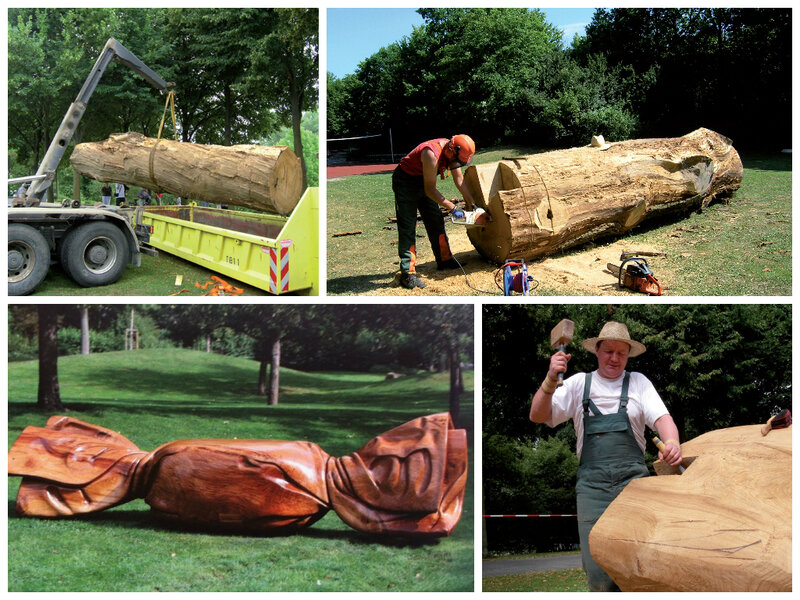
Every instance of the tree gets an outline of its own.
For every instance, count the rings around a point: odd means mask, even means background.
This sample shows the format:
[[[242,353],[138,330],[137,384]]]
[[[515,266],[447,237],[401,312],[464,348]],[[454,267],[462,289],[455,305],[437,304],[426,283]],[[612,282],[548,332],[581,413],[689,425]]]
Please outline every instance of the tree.
[[[303,183],[307,187],[307,168],[304,157],[301,124],[303,112],[315,108],[318,96],[319,44],[318,9],[291,8],[287,9],[274,9],[275,25],[270,33],[254,41],[250,57],[251,70],[248,84],[251,90],[269,99],[273,108],[279,115],[289,117],[293,132],[293,149],[302,162],[304,178]]]
[[[275,9],[244,8],[211,10],[195,8],[191,9],[166,9],[161,18],[175,58],[180,61],[180,68],[174,74],[184,141],[226,145],[249,143],[268,134],[276,125],[278,120],[272,110],[271,99],[248,88],[248,79],[253,76],[249,58],[255,41],[272,32],[276,25]]]
[[[9,145],[18,151],[18,160],[29,165],[24,171],[34,172],[69,106],[76,96],[108,38],[114,36],[158,72],[158,65],[150,54],[144,32],[152,31],[152,11],[140,9],[24,9],[10,9],[9,16],[9,91]],[[123,67],[111,66],[101,80],[90,103],[91,117],[82,120],[74,135],[73,143],[113,131],[125,131],[134,124],[146,132],[148,124],[152,125],[159,108],[154,98],[155,91],[138,76]],[[142,44],[135,43],[134,37],[140,37]]]
[[[59,310],[57,306],[51,305],[38,305],[39,353],[39,376],[37,408],[44,412],[55,412],[64,410],[64,406],[61,400],[59,387],[57,363],[58,359],[58,322]]]
[[[657,137],[686,133],[702,125],[731,137],[738,146],[757,143],[761,146],[789,143],[784,124],[791,121],[791,13],[789,9],[717,8],[676,8],[598,9],[587,29],[585,38],[576,43],[575,57],[585,64],[591,54],[603,54],[611,66],[619,65],[630,69],[632,74],[629,99],[642,124],[642,135]],[[758,120],[740,119],[744,113],[760,115]]]
[[[90,354],[90,341],[89,318],[89,305],[83,305],[79,307],[81,318],[81,354],[86,355]]]

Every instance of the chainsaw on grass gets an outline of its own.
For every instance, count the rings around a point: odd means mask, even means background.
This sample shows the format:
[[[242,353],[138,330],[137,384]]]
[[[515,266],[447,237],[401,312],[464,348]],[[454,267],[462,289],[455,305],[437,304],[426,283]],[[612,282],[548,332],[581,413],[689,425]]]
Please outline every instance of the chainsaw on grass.
[[[658,296],[662,295],[662,286],[658,281],[650,268],[646,259],[631,252],[623,252],[620,257],[621,263],[619,266],[608,262],[607,267],[610,272],[618,277],[619,286],[630,289],[636,292],[648,294],[652,296]]]

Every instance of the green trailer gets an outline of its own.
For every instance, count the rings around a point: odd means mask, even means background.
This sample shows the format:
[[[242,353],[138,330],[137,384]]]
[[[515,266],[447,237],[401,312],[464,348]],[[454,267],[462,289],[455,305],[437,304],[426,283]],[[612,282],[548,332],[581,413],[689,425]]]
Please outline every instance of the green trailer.
[[[191,204],[187,206],[150,206],[142,213],[141,222],[150,228],[149,244],[156,248],[276,295],[289,293],[319,296],[319,188],[308,188],[289,216],[219,209]]]

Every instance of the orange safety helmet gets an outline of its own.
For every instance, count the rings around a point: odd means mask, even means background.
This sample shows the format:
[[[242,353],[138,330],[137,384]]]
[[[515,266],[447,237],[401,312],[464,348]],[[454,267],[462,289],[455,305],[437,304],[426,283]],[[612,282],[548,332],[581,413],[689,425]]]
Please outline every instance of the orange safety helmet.
[[[472,158],[475,152],[475,144],[471,137],[465,134],[459,134],[452,137],[448,144],[451,150],[452,158],[464,165],[468,164]]]

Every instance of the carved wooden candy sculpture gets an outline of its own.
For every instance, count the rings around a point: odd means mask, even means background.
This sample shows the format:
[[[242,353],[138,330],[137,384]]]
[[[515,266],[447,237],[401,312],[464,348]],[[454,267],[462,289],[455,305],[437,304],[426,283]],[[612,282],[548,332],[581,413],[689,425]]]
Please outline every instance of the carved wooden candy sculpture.
[[[142,496],[159,517],[184,524],[264,533],[292,531],[311,525],[332,508],[349,526],[368,533],[429,537],[449,535],[461,517],[467,473],[467,441],[464,429],[455,429],[448,412],[414,419],[373,439],[359,451],[341,458],[331,457],[315,444],[301,441],[198,439],[170,442],[147,454],[118,433],[68,417],[52,416],[44,428],[27,426],[9,451],[8,474],[23,476],[17,499],[17,511],[25,516],[54,517],[96,512]]]
[[[609,506],[591,531],[589,540],[592,556],[623,591],[792,591],[792,428],[779,429],[763,436],[759,424],[711,431],[681,445],[686,471],[678,476],[678,469],[659,462],[654,464],[657,472],[674,474],[633,480]]]

